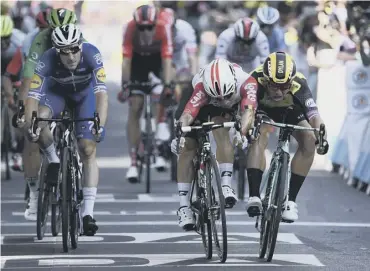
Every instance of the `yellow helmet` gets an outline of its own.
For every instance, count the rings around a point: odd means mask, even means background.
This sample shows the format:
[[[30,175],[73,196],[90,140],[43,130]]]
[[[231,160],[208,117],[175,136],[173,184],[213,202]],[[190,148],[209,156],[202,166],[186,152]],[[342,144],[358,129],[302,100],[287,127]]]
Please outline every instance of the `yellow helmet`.
[[[1,18],[1,37],[7,37],[11,36],[14,26],[14,24],[12,18],[8,15],[2,15]]]
[[[264,76],[268,81],[270,83],[280,86],[285,86],[290,84],[296,75],[296,65],[292,57],[288,54],[284,52],[274,52],[267,57],[263,65],[263,72]]]

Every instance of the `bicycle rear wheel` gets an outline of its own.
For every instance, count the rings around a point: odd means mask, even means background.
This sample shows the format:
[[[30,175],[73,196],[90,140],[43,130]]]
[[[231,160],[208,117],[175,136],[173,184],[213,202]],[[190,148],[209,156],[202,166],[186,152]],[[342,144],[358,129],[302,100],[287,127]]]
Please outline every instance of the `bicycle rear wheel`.
[[[48,215],[50,203],[50,192],[49,194],[50,188],[46,180],[46,175],[48,164],[47,159],[43,157],[40,173],[39,189],[38,194],[37,227],[37,236],[38,240],[42,240],[44,236],[46,229]]]
[[[171,159],[171,180],[174,182],[178,181],[177,180],[177,155],[173,153],[170,151]],[[170,131],[170,139],[168,145],[169,143],[169,150],[172,150],[171,149],[171,145],[170,147],[172,140],[177,136],[175,136],[174,117],[172,111],[169,117],[170,117],[169,123]]]
[[[213,240],[220,260],[223,264],[227,258],[227,235],[225,207],[225,201],[222,190],[221,183],[221,179],[218,166],[216,160],[212,154],[209,156],[210,160],[206,163],[207,193],[208,205],[210,216],[211,225],[213,236]],[[220,229],[216,229],[219,224],[221,227]],[[212,169],[214,178],[212,178]]]
[[[68,165],[70,161],[69,156],[69,151],[67,147],[66,146],[63,150],[63,154],[61,164],[62,162],[62,177],[61,188],[62,186],[61,192],[62,206],[61,210],[62,216],[62,234],[63,250],[64,252],[68,252],[68,248],[70,243],[69,229],[70,225],[69,226],[70,210],[69,206],[70,198],[70,192],[68,189],[69,178]]]
[[[240,200],[244,200],[245,189],[246,169],[246,155],[244,151],[242,149],[238,148],[238,197]]]
[[[282,209],[285,193],[285,187],[287,179],[288,167],[288,154],[283,152],[281,155],[280,160],[281,165],[278,174],[278,178],[275,187],[275,191],[270,195],[272,196],[271,201],[274,204],[275,208],[271,216],[271,227],[270,234],[267,247],[268,251],[267,261],[270,262],[273,256],[276,244],[280,221],[281,221]]]
[[[52,234],[53,236],[57,236],[59,233],[61,225],[61,213],[62,215],[61,209],[61,205],[59,193],[58,188],[59,190],[59,186],[54,186],[52,192],[52,199],[53,199],[51,207],[51,228]]]
[[[149,133],[148,133],[146,138],[144,142],[145,142],[144,147],[144,160],[146,168],[146,193],[150,193],[150,187],[151,169],[151,164],[152,150],[152,146],[153,142],[151,141],[151,137]]]

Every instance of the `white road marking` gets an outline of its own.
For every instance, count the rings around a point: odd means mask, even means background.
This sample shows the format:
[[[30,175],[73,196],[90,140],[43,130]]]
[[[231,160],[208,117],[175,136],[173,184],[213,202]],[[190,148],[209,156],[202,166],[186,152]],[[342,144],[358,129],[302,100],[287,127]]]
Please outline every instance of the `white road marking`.
[[[50,259],[46,260],[39,260],[38,263],[39,266],[67,266],[96,265],[105,265],[114,264],[115,262],[114,260],[110,259]]]
[[[109,211],[94,211],[94,215],[105,215],[103,216],[112,215],[120,215],[118,214],[114,214],[113,212],[113,214]],[[24,216],[24,212],[12,212],[12,216],[22,216],[22,217]],[[51,213],[49,210],[49,215],[50,217]]]
[[[4,265],[6,261],[17,260],[45,260],[52,259],[56,260],[77,259],[85,259],[120,258],[122,259],[129,258],[127,259],[138,258],[146,259],[150,262],[139,266],[154,266],[166,264],[171,264],[178,266],[180,265],[176,262],[193,260],[198,261],[198,259],[204,259],[204,254],[134,254],[130,255],[126,254],[107,254],[85,255],[79,255],[67,254],[65,255],[30,255],[8,256],[2,256],[2,265]],[[280,266],[297,265],[297,264],[313,266],[324,266],[313,254],[274,254],[274,261],[283,261],[290,264],[284,264],[268,263],[268,267],[273,265]],[[267,263],[261,263],[259,259],[257,259],[258,255],[254,254],[228,254],[228,265],[230,265],[236,257],[235,265],[234,263],[233,266],[246,266],[250,265],[257,266],[266,265]],[[208,263],[206,264],[188,264],[187,267],[206,266],[219,266],[218,262],[213,264]],[[244,259],[253,263],[245,262],[242,263],[239,261]]]
[[[280,226],[285,227],[285,226],[290,227],[298,226],[321,227],[351,227],[366,228],[370,228],[370,223],[356,223],[334,222],[296,222],[292,223],[281,223]],[[169,226],[178,225],[178,221],[108,221],[103,221],[98,223],[99,225],[104,226],[147,226],[153,225],[151,226],[165,225]],[[1,225],[3,227],[26,227],[33,226],[36,224],[33,222],[2,222]],[[228,221],[227,224],[229,226],[254,226],[256,222],[252,221]],[[50,223],[47,224],[50,225]]]
[[[146,243],[166,243],[170,244],[181,243],[200,243],[201,241],[199,235],[193,232],[159,232],[149,234],[147,233],[99,233],[93,237],[79,236],[79,242],[94,242],[101,243],[99,242],[110,243],[133,243],[137,244]],[[260,236],[257,232],[246,233],[244,232],[228,232],[228,243],[249,244],[258,244]],[[50,234],[45,234],[43,240],[38,240],[35,234],[3,234],[1,238],[12,237],[33,237],[33,242],[40,243],[49,243],[62,242],[62,237],[60,236],[55,237]],[[279,242],[297,245],[304,244],[292,233],[278,233],[277,241]],[[124,236],[135,238],[134,240],[126,241],[117,240],[117,242],[111,241],[107,241],[103,238],[111,236],[115,237]],[[181,238],[184,240],[169,240],[167,239]],[[241,240],[245,238],[250,238],[256,240]]]

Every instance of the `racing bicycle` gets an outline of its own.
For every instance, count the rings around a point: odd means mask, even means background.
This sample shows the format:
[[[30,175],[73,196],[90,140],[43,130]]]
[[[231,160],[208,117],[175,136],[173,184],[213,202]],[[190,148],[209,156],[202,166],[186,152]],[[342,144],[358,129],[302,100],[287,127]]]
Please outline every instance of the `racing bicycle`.
[[[212,122],[206,122],[198,126],[187,126],[181,127],[181,123],[178,123],[176,129],[177,138],[179,138],[185,133],[195,131],[198,143],[198,147],[194,160],[195,176],[191,186],[190,201],[190,208],[195,213],[196,221],[194,230],[201,236],[207,260],[212,258],[212,238],[216,249],[220,262],[224,263],[227,258],[227,233],[225,207],[225,199],[222,192],[220,172],[214,155],[211,150],[211,145],[208,132],[220,128],[230,128],[236,126],[236,122],[226,122],[219,124]],[[218,223],[222,229],[217,229]]]
[[[288,199],[290,172],[290,160],[289,147],[290,137],[294,131],[313,131],[318,133],[318,142],[317,153],[322,155],[326,153],[329,147],[328,142],[324,139],[325,131],[325,127],[323,123],[319,129],[287,124],[284,123],[287,116],[292,109],[290,106],[286,111],[285,115],[283,119],[283,123],[278,123],[271,121],[266,115],[257,115],[255,126],[253,133],[254,138],[257,137],[261,124],[268,124],[280,128],[276,152],[273,153],[269,169],[262,181],[261,186],[262,214],[257,216],[255,226],[260,233],[260,237],[259,258],[264,258],[267,251],[267,261],[270,262],[273,257],[280,223],[282,219],[283,204],[287,205]],[[291,221],[282,221],[290,223]]]
[[[64,109],[61,118],[38,118],[36,110],[32,112],[32,117],[30,129],[35,133],[40,121],[53,122],[60,123],[59,138],[60,161],[57,184],[56,185],[59,190],[56,200],[59,204],[62,224],[62,235],[63,251],[68,253],[69,245],[72,249],[76,249],[78,244],[78,237],[81,233],[81,223],[79,214],[79,210],[83,197],[81,181],[83,170],[78,152],[77,141],[74,131],[76,122],[88,121],[94,125],[91,127],[98,131],[100,126],[100,121],[98,113],[94,112],[94,117],[88,118],[75,119],[73,110]],[[43,198],[45,202],[43,202],[42,215],[46,217],[48,210],[48,206],[50,199],[48,185],[43,190]],[[39,220],[45,221],[45,217]]]

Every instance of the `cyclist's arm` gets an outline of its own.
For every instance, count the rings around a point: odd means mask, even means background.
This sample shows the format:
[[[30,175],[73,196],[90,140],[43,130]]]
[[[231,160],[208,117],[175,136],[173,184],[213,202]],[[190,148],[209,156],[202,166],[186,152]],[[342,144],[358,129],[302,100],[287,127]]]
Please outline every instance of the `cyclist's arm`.
[[[19,47],[8,65],[6,69],[6,71],[2,77],[2,84],[4,91],[4,93],[10,103],[14,103],[13,94],[13,86],[12,79],[19,77],[21,71],[22,65],[22,52],[20,47]]]
[[[124,82],[128,82],[130,80],[131,76],[131,66],[133,51],[133,46],[132,44],[133,40],[133,36],[134,26],[132,21],[124,26],[123,36],[122,51],[123,56],[122,65],[122,69],[121,84],[122,86]]]
[[[219,58],[227,59],[227,50],[229,46],[230,42],[229,36],[230,36],[227,29],[220,34],[217,40],[216,50],[215,53],[215,57],[216,59]]]
[[[314,100],[306,79],[302,74],[298,73],[297,77],[299,78],[295,79],[295,81],[301,85],[301,88],[294,94],[298,99],[302,106],[307,119],[308,119],[310,125],[314,128],[320,128],[320,125],[325,123],[324,122],[319,113],[318,108]]]
[[[173,49],[172,30],[170,25],[169,24],[165,24],[163,25],[159,25],[162,35],[161,54],[162,60],[163,76],[163,80],[164,84],[170,84],[173,79],[173,68],[172,61]]]
[[[36,70],[31,79],[30,89],[28,93],[28,98],[26,99],[25,114],[25,119],[28,127],[31,123],[32,111],[38,111],[38,107],[40,99],[45,95],[45,91],[48,87],[48,82],[47,77],[50,76],[51,70],[54,65],[50,60],[52,54],[56,52],[52,48],[43,54],[39,62],[44,64],[42,65],[37,65]]]
[[[258,84],[256,80],[256,79],[251,76],[240,86],[240,94],[241,98],[240,105],[240,110],[242,114],[241,125],[241,131],[244,136],[254,121],[255,112],[257,107],[257,98]]]
[[[256,46],[257,46],[260,58],[260,63],[262,64],[268,56],[270,53],[270,51],[268,39],[265,34],[261,31],[260,31],[257,36],[256,41]]]
[[[186,23],[188,24],[188,27],[183,30],[186,30],[186,38],[187,36],[186,45],[186,50],[188,54],[190,66],[191,68],[191,74],[194,75],[196,74],[198,70],[197,63],[198,61],[197,56],[198,50],[196,40],[196,36],[195,32],[193,28],[190,24]]]
[[[175,119],[179,120],[182,124],[182,126],[186,126],[191,125],[199,113],[200,109],[205,105],[206,105],[208,101],[208,97],[204,90],[203,84],[196,79],[200,78],[198,73],[193,79],[193,83],[194,89],[192,92],[183,92],[183,95],[180,101],[179,105],[175,114]]]
[[[107,88],[105,83],[106,79],[106,75],[101,54],[99,50],[93,45],[89,43],[84,43],[82,52],[84,57],[89,63],[92,70],[93,76],[92,83],[93,89],[96,99],[96,109],[99,114],[100,120],[100,125],[105,127],[107,117],[108,107],[108,101]]]
[[[26,59],[25,64],[23,71],[23,77],[22,84],[20,88],[19,99],[22,100],[26,100],[31,82],[34,72],[34,70],[37,64],[39,59],[43,53],[46,49],[46,46],[44,40],[44,35],[47,34],[45,29],[37,35],[32,42],[31,49],[30,47],[29,53]]]

